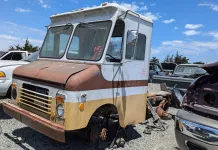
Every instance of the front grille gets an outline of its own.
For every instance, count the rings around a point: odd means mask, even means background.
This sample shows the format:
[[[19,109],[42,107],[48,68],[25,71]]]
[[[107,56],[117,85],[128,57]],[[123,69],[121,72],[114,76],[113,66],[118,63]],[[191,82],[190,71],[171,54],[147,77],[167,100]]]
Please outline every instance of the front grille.
[[[20,103],[27,106],[32,108],[38,111],[40,111],[47,114],[51,114],[51,106],[52,98],[53,97],[49,96],[49,90],[44,88],[39,87],[27,84],[23,84],[23,86],[24,87],[20,88]]]

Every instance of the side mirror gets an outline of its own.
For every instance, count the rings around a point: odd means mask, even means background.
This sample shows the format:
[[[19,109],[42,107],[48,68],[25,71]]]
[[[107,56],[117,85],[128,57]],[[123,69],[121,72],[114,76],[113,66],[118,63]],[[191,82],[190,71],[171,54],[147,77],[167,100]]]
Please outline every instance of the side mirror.
[[[137,31],[133,30],[135,31],[129,31],[128,33],[127,40],[127,44],[135,45],[136,44],[137,36]]]

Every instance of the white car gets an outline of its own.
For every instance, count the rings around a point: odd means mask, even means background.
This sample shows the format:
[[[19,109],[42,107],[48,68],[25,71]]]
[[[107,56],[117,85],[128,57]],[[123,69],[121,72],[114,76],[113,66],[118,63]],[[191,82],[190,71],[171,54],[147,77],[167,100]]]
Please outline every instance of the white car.
[[[14,69],[22,65],[24,65],[37,60],[39,53],[39,51],[35,52],[29,56],[26,57],[19,61],[9,60],[0,60],[0,97],[6,97],[10,96],[12,80],[12,76]]]
[[[10,51],[4,52],[0,51],[0,60],[14,60],[18,61],[23,59],[31,54],[32,53],[30,53],[27,51],[13,50],[14,51]]]

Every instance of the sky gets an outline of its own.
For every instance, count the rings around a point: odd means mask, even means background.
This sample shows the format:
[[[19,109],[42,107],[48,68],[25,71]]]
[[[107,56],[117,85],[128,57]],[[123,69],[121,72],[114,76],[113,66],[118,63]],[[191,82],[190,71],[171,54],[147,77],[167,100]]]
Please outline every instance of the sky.
[[[177,51],[182,55],[188,57],[191,62],[202,61],[207,63],[216,62],[218,58],[218,0],[143,0],[128,0],[110,1],[108,0],[107,2],[117,3],[135,11],[152,19],[154,23],[153,28],[151,57],[158,57],[162,62],[167,55],[175,55]],[[66,12],[80,8],[97,6],[104,2],[103,0],[94,0],[90,1],[84,0],[0,0],[0,51],[6,51],[10,45],[23,44],[27,37],[34,46],[41,46],[43,40],[46,33],[46,28],[45,26],[50,24],[50,16],[54,14]]]

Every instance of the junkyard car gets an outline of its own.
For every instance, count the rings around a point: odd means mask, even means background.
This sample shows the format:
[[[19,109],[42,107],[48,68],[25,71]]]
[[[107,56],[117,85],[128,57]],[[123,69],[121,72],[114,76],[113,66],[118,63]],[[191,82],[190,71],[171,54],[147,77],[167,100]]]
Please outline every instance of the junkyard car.
[[[200,68],[200,65],[196,64],[179,64],[175,69],[172,75],[166,76],[162,76],[154,75],[152,81],[154,83],[166,83],[167,87],[170,89],[171,89],[176,85],[177,88],[184,94],[187,89],[189,86],[194,80],[195,79],[200,76],[206,74],[206,72],[204,69]]]
[[[10,88],[12,83],[12,76],[14,69],[18,67],[19,66],[26,64],[28,64],[28,63],[36,60],[38,56],[39,52],[38,51],[34,53],[29,56],[24,58],[20,61],[8,60],[0,60],[0,96],[3,97],[8,96],[6,97],[10,96],[10,90],[11,92]]]
[[[152,82],[152,79],[153,75],[158,75],[162,76],[165,75],[165,74],[162,67],[159,63],[150,62],[149,69],[149,82]]]
[[[175,69],[177,65],[176,63],[170,62],[165,62],[161,63],[161,65],[163,69],[163,71],[167,74],[173,73],[173,72]]]
[[[187,90],[181,105],[183,109],[178,111],[175,122],[175,130],[177,142],[179,146],[182,150],[190,149],[207,150],[218,150],[218,62],[216,63],[210,64],[202,66],[209,74],[201,76],[194,81]]]

